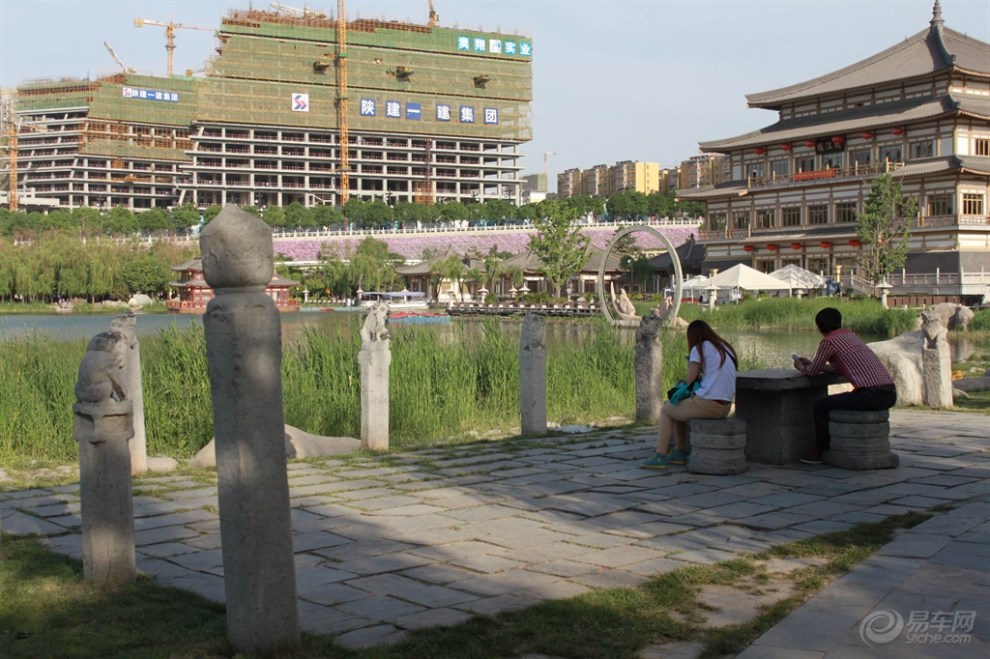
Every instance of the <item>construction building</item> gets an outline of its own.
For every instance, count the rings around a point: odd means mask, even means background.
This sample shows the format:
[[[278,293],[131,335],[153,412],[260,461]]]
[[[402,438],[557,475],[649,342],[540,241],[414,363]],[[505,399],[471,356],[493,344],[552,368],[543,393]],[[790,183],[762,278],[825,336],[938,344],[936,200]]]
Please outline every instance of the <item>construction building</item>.
[[[428,203],[455,201],[474,203],[498,198],[518,203],[520,195],[520,145],[531,139],[530,121],[532,40],[528,37],[437,26],[433,12],[427,25],[374,20],[338,21],[319,12],[231,10],[216,31],[220,46],[206,65],[206,76],[146,77],[127,72],[94,80],[62,80],[21,84],[15,94],[16,157],[5,159],[2,170],[18,188],[5,196],[8,205],[20,195],[55,198],[60,208],[123,206],[134,210],[190,204],[199,207],[229,203],[242,205],[339,204],[351,198]]]
[[[906,269],[887,281],[893,286],[942,291],[963,300],[987,295],[990,277],[990,100],[990,45],[944,26],[938,0],[928,28],[866,59],[820,77],[783,88],[747,96],[750,107],[774,110],[779,114],[777,123],[749,133],[699,144],[703,153],[724,155],[730,171],[730,179],[679,191],[679,198],[706,202],[708,217],[701,233],[708,267],[726,268],[741,262],[767,272],[792,264],[849,281],[864,245],[856,230],[872,185],[878,176],[889,175],[901,184],[905,194],[919,199],[919,215],[911,221]],[[929,283],[911,279],[911,272],[933,277]]]

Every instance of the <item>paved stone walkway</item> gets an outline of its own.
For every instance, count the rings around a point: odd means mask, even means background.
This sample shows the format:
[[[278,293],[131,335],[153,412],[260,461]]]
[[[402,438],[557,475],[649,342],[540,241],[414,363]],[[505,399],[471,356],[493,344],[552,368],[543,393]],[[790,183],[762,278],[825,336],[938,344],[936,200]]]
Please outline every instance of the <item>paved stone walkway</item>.
[[[860,621],[872,611],[894,610],[907,622],[912,611],[977,611],[968,656],[978,656],[990,638],[990,583],[986,566],[990,536],[990,419],[979,415],[898,410],[891,415],[892,445],[902,460],[897,470],[854,472],[823,466],[754,466],[736,476],[697,476],[677,467],[665,472],[638,469],[638,462],[652,452],[653,429],[600,431],[578,436],[431,449],[373,457],[323,459],[289,466],[300,619],[304,630],[334,635],[345,645],[356,647],[398,641],[408,629],[457,623],[471,616],[528,606],[540,600],[570,597],[597,587],[635,586],[653,575],[691,564],[719,562],[778,544],[914,510],[955,507],[906,533],[804,605],[742,653],[746,657],[803,657],[932,656],[932,646],[906,645],[905,636],[869,647],[859,636]],[[216,488],[184,475],[142,477],[134,486],[138,567],[161,582],[224,601]],[[40,534],[54,551],[81,557],[78,485],[0,493],[4,532]]]

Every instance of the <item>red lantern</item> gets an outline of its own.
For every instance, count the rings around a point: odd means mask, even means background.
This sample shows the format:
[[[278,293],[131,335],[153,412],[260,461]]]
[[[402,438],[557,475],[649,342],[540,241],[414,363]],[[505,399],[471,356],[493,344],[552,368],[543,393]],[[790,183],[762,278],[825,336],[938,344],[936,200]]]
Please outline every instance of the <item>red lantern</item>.
[[[764,155],[766,151],[764,147],[757,147],[754,149],[754,153],[758,155]]]
[[[816,144],[815,140],[806,140],[804,143],[805,147],[813,148],[817,145]]]
[[[829,249],[832,248],[832,243],[828,241],[822,241],[820,244],[821,248],[825,249]]]
[[[901,127],[896,127],[892,129],[892,131],[894,135],[902,135],[905,133],[905,129]]]
[[[783,151],[788,151],[792,150],[792,145],[788,143],[784,143],[786,144],[781,144],[780,147]]]
[[[874,133],[870,132],[864,132],[860,134],[861,138],[865,140],[869,140],[873,138],[874,137]]]
[[[743,246],[744,251],[747,252],[753,252],[755,248],[754,247],[753,245],[748,244]]]
[[[832,142],[836,144],[840,144],[844,143],[845,139],[843,136],[835,136],[832,138]]]
[[[767,246],[768,250],[772,251],[777,251],[778,247],[778,245],[774,244],[768,244]]]
[[[803,244],[799,243],[795,242],[796,243],[791,243],[791,249],[796,251],[801,249]]]
[[[849,240],[848,244],[853,247],[856,248],[860,247],[862,244],[861,240],[855,239],[851,239],[853,240]]]

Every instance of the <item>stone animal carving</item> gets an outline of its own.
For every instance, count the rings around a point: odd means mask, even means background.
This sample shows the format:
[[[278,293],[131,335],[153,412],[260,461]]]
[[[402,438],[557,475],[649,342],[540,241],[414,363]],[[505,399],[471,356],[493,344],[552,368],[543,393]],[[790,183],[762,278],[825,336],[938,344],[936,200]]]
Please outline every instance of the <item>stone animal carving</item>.
[[[75,389],[75,395],[78,403],[97,404],[111,400],[122,401],[127,397],[122,381],[127,349],[127,339],[118,331],[98,333],[89,340],[86,352],[80,364]]]
[[[944,336],[945,329],[942,323],[939,311],[932,307],[932,309],[923,311],[920,315],[921,321],[921,329],[925,339],[925,347],[931,349],[937,348],[939,343],[940,338]]]
[[[535,351],[545,349],[545,321],[542,317],[535,314],[527,314],[522,325],[520,339],[520,346],[522,351]]]
[[[378,341],[387,341],[389,338],[387,327],[387,322],[390,312],[388,304],[383,301],[378,301],[370,308],[360,333],[362,344],[367,344]]]
[[[644,345],[652,344],[658,338],[663,322],[663,318],[655,315],[651,316],[644,316],[641,320],[639,327],[637,328],[635,337],[637,344]]]
[[[942,325],[950,330],[966,330],[973,319],[975,315],[971,309],[963,305],[955,303],[948,302],[934,305],[931,309],[937,313]]]

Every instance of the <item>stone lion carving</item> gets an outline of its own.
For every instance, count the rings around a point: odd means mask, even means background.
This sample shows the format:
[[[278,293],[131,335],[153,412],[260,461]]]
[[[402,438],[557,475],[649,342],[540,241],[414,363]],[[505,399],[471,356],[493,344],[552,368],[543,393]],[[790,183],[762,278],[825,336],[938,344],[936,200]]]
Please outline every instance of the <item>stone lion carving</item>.
[[[368,313],[360,333],[362,344],[367,344],[378,341],[387,341],[389,338],[387,327],[387,322],[390,312],[388,304],[383,301],[378,301],[373,304]]]
[[[79,403],[98,404],[111,400],[122,401],[127,397],[122,381],[123,369],[125,364],[127,349],[127,339],[119,332],[111,331],[97,334],[92,337],[87,346],[87,350],[80,364],[75,389],[76,398]]]
[[[933,307],[932,308],[921,312],[921,326],[922,332],[925,338],[925,347],[932,349],[937,348],[940,337],[944,335],[945,330],[938,310]]]

